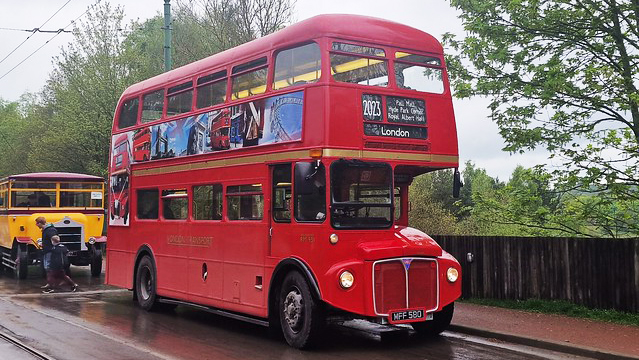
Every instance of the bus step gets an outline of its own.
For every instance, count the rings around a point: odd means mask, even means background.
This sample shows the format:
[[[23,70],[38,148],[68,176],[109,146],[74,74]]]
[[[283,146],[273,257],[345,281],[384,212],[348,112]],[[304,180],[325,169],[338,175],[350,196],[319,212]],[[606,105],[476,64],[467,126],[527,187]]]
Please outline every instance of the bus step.
[[[6,253],[6,252],[2,254],[2,266],[5,266],[10,269],[15,270],[16,268],[16,263],[11,257],[10,253]]]
[[[162,303],[178,305],[183,305],[191,307],[197,309],[202,310],[218,315],[259,325],[268,327],[269,324],[268,321],[259,319],[244,315],[226,311],[215,308],[197,304],[192,303],[184,301],[162,298],[158,300]]]

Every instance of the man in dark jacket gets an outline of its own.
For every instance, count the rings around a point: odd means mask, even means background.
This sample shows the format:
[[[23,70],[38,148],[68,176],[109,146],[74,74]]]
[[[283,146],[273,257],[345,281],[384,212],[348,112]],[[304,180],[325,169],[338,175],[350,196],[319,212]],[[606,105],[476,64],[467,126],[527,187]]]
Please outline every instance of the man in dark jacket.
[[[44,268],[48,273],[50,264],[51,251],[53,247],[51,239],[54,235],[59,235],[56,229],[51,223],[47,224],[46,219],[43,216],[37,217],[35,221],[37,226],[42,230],[42,259]],[[47,284],[40,288],[46,289],[50,286]]]

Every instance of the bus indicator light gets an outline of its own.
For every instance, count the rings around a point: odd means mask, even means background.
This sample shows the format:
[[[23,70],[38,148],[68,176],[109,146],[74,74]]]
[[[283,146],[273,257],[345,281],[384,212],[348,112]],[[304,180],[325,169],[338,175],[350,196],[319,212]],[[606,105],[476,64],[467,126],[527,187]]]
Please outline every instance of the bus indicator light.
[[[339,240],[337,234],[331,234],[329,237],[329,242],[333,245],[337,244]]]
[[[322,157],[323,155],[323,149],[321,148],[317,149],[310,149],[309,152],[309,156],[314,159],[318,159]]]

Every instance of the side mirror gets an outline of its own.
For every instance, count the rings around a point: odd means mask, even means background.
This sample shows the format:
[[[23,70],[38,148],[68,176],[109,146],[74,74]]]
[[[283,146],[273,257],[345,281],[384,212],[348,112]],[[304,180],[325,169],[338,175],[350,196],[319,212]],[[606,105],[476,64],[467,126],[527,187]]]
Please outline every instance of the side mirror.
[[[453,187],[453,197],[455,198],[459,198],[460,194],[460,190],[463,186],[460,173],[457,168],[456,168],[454,172]]]
[[[295,185],[295,193],[298,195],[310,195],[314,193],[315,187],[313,184],[313,175],[315,174],[316,168],[314,163],[306,162],[299,162],[295,164],[295,179],[294,177]]]

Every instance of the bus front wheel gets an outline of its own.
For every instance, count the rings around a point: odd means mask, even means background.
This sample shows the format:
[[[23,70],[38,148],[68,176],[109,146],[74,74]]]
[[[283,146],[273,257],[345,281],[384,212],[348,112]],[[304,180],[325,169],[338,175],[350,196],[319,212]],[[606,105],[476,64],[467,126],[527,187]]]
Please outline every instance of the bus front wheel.
[[[325,320],[322,309],[321,304],[313,298],[308,284],[304,277],[298,272],[295,271],[288,274],[285,278],[280,289],[278,308],[280,312],[279,316],[282,332],[288,344],[295,348],[301,349],[309,347],[315,344],[321,335],[325,324]]]
[[[102,252],[100,249],[96,249],[93,251],[93,255],[91,259],[90,267],[91,271],[91,275],[94,277],[99,277],[101,273],[102,267]]]
[[[156,283],[156,273],[154,264],[149,256],[144,256],[138,265],[136,277],[135,290],[137,300],[140,307],[148,311],[154,310],[157,306]]]
[[[451,322],[453,316],[454,308],[454,303],[451,303],[443,308],[442,310],[433,314],[433,320],[422,322],[417,322],[411,324],[413,328],[418,334],[428,336],[434,336],[438,335],[442,332],[447,329]]]

